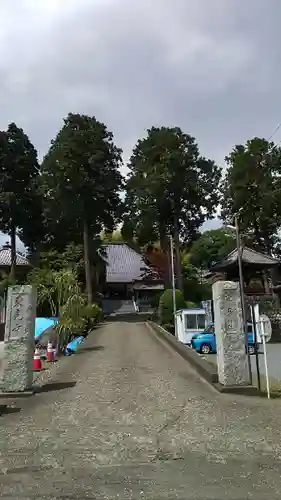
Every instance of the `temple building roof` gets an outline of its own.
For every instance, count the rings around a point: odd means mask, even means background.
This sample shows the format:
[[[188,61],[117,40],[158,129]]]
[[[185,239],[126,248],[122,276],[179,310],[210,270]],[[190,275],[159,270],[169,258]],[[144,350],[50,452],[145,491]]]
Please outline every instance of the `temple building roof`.
[[[247,247],[242,247],[242,263],[249,266],[261,268],[272,268],[276,266],[280,265],[280,261],[266,254],[261,253]],[[223,270],[224,269],[238,264],[238,253],[237,248],[230,252],[227,257],[221,261],[215,264],[211,267],[211,271]]]

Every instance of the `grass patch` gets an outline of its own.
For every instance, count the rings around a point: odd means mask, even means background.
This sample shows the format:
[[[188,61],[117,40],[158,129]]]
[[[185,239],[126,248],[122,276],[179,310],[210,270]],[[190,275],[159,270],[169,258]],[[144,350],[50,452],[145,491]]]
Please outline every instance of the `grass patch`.
[[[269,377],[270,394],[271,398],[275,399],[276,398],[281,398],[281,381],[278,380],[272,377]],[[261,386],[261,394],[260,392],[261,397],[267,397],[266,380],[266,379],[265,375],[260,374]],[[257,374],[253,373],[253,386],[258,387]]]

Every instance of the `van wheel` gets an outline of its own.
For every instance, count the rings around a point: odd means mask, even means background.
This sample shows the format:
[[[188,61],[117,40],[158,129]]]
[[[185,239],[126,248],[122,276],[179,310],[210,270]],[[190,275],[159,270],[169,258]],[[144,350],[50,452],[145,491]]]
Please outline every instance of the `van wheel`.
[[[205,344],[202,344],[200,349],[200,353],[205,354],[210,354],[212,351],[210,344],[203,343]]]

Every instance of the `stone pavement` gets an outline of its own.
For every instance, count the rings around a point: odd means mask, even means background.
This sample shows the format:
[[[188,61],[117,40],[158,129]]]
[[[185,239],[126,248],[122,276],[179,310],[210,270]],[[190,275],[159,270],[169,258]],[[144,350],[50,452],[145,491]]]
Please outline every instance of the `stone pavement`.
[[[280,416],[281,402],[255,398],[249,399],[218,394],[203,381],[188,367],[185,361],[160,342],[143,324],[121,323],[115,322],[99,328],[89,336],[80,352],[70,358],[63,359],[54,369],[52,383],[43,387],[42,392],[31,398],[9,401],[14,407],[11,413],[0,416],[0,499],[85,499],[183,499],[249,499],[280,498],[281,484],[281,433]]]

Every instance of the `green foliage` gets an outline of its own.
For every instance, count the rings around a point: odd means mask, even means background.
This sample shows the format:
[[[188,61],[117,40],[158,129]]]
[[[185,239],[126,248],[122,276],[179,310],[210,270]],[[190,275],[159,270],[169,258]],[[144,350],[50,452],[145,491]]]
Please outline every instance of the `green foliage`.
[[[77,277],[76,271],[69,269],[65,269],[58,271],[54,271],[47,269],[34,268],[27,278],[29,282],[37,288],[37,298],[39,307],[43,303],[47,301],[50,307],[52,316],[57,317],[62,317],[62,309],[67,304],[69,300],[75,296],[80,296],[81,292]]]
[[[13,276],[9,275],[2,271],[1,273],[0,271],[0,297],[3,297],[4,295],[7,291],[9,286],[12,286],[17,284],[17,281]]]
[[[50,149],[43,161],[41,169],[41,187],[44,198],[44,219],[46,230],[45,244],[60,251],[64,251],[66,243],[84,244],[85,277],[88,301],[91,304],[93,297],[93,278],[92,246],[95,236],[99,234],[104,227],[111,230],[120,217],[122,209],[122,204],[119,194],[122,187],[122,177],[120,171],[120,167],[122,163],[121,152],[114,143],[113,136],[107,129],[105,125],[97,121],[95,117],[76,114],[69,114],[56,138],[52,142]]]
[[[200,276],[200,273],[196,267],[191,264],[186,260],[184,260],[183,267],[184,298],[188,301],[190,301],[196,304],[198,307],[201,301],[210,299],[212,295],[211,290],[211,285],[203,280]]]
[[[64,250],[60,251],[54,248],[45,251],[41,251],[38,255],[30,255],[30,260],[34,265],[36,270],[39,268],[44,270],[59,271],[66,269],[71,269],[77,272],[81,285],[84,289],[85,282],[84,263],[84,252],[83,245],[71,243],[66,246]],[[90,258],[91,264],[96,270],[101,280],[104,276],[105,266],[105,256],[104,249],[101,247],[102,243],[97,237],[95,239],[89,242]]]
[[[66,298],[66,302],[61,304],[59,314],[59,323],[57,327],[59,335],[59,337],[64,340],[60,342],[61,346],[65,345],[65,338],[68,342],[70,338],[80,335],[84,332],[86,325],[86,318],[84,318],[83,313],[85,307],[86,301],[85,297],[78,292],[74,290],[72,294]]]
[[[105,243],[123,242],[124,240],[122,233],[120,230],[116,230],[112,232],[103,230],[100,236],[102,241]]]
[[[39,169],[36,150],[29,140],[25,133],[12,122],[6,132],[0,132],[0,226],[2,231],[10,235],[11,239],[12,272],[14,272],[16,257],[16,241],[15,239],[16,231],[27,247],[34,249],[42,239],[41,198],[38,192],[38,185]]]
[[[56,138],[52,142],[50,149],[43,161],[41,169],[41,185],[44,196],[44,213],[47,232],[46,240],[50,246],[63,251],[67,243],[73,242],[77,244],[82,244],[83,226],[86,220],[89,232],[92,236],[100,233],[103,227],[112,229],[121,212],[122,207],[119,195],[122,184],[122,179],[119,169],[122,163],[121,156],[121,150],[116,147],[113,141],[113,136],[107,129],[105,125],[97,121],[95,117],[76,114],[69,114]]]
[[[27,279],[28,283],[36,287],[37,291],[37,308],[42,308],[45,312],[47,309],[47,315],[51,315],[53,317],[57,317],[59,308],[57,300],[57,294],[55,282],[55,277],[54,273],[49,269],[34,268],[29,274]]]
[[[158,309],[161,296],[162,296],[163,292],[161,291],[162,292],[155,293],[151,298],[150,302],[151,306],[154,310]]]
[[[73,269],[63,269],[58,271],[54,271],[47,269],[37,268],[32,271],[29,276],[29,282],[37,288],[38,304],[39,307],[46,302],[48,303],[53,317],[57,317],[59,321],[56,328],[58,337],[58,344],[60,350],[75,336],[85,334],[102,320],[102,312],[97,304],[86,305],[86,296],[82,294],[80,285],[78,281],[77,272]]]
[[[202,270],[208,270],[212,264],[225,258],[236,246],[236,242],[235,235],[230,231],[223,228],[222,229],[210,230],[203,233],[201,235],[192,245],[190,251],[188,258],[190,263]]]
[[[82,312],[82,315],[86,323],[88,331],[89,330],[91,330],[97,324],[103,320],[103,316],[102,309],[96,304],[87,304],[84,308]]]
[[[192,238],[204,221],[213,214],[219,199],[219,185],[221,170],[211,160],[201,157],[195,139],[177,127],[172,128],[164,127],[158,128],[154,127],[147,131],[147,136],[139,141],[135,147],[128,166],[130,171],[127,184],[127,194],[126,198],[127,212],[124,222],[123,233],[137,238],[140,245],[160,241],[162,251],[167,255],[169,246],[168,236],[173,233],[175,245],[175,268],[179,288],[182,288],[182,280],[181,265],[179,255],[180,237],[184,240]],[[169,273],[167,268],[165,274],[165,285],[169,287]]]
[[[281,310],[279,306],[279,301],[277,297],[278,296],[272,296],[274,297],[270,298],[267,296],[262,296],[262,295],[257,298],[257,302],[259,303],[260,310],[260,314],[267,314],[271,321],[276,321],[277,317],[280,318]],[[247,296],[246,298],[246,303],[247,301]]]
[[[193,309],[197,307],[198,307],[198,303],[197,305],[195,302],[187,301],[186,304],[186,308],[189,309]]]
[[[222,206],[222,216],[225,221],[232,224],[235,215],[239,216],[239,223],[241,231],[252,241],[252,245],[263,251],[272,252],[276,242],[276,234],[281,224],[281,206],[280,202],[281,180],[280,174],[281,156],[281,149],[265,139],[256,138],[247,141],[246,145],[236,145],[226,159],[228,170],[222,188],[223,193]]]
[[[148,131],[147,136],[139,141],[134,149],[128,166],[130,170],[129,179],[127,185],[127,199],[129,214],[127,222],[144,243],[161,239],[161,231],[164,226],[169,233],[174,230],[175,218],[179,226],[180,234],[185,239],[190,238],[207,217],[213,213],[218,201],[218,186],[220,178],[220,170],[212,161],[200,156],[198,148],[194,138],[182,132],[180,128],[154,127]]]
[[[162,294],[159,301],[158,316],[161,324],[169,324],[173,323],[174,318],[173,305],[173,289],[166,289]],[[176,289],[176,310],[185,309],[186,305],[183,295],[180,290]]]
[[[83,258],[84,254],[83,249],[83,245],[73,244],[75,243],[71,243],[66,246],[64,250],[60,252],[54,248],[45,251],[41,251],[38,257],[36,256],[35,264],[37,268],[59,271],[63,269],[69,269],[78,270],[83,267]],[[32,260],[32,254],[31,256],[31,262]]]
[[[82,335],[86,337],[88,334],[103,318],[102,309],[96,304],[86,304],[86,298],[81,295],[74,294],[74,295],[70,297],[62,308],[61,313],[62,314],[58,328],[59,335],[62,339],[61,346],[64,346],[72,338],[76,336]]]

